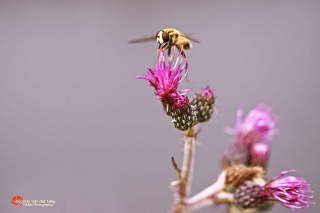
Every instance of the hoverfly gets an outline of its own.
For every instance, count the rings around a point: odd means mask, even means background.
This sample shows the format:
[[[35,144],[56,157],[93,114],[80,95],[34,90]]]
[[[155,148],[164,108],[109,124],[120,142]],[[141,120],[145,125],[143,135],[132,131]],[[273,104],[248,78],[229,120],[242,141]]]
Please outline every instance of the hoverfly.
[[[129,41],[129,43],[137,43],[146,42],[150,41],[155,40],[159,43],[158,50],[162,49],[164,50],[168,50],[168,55],[170,58],[172,49],[177,48],[181,55],[186,59],[186,54],[185,56],[184,50],[187,50],[192,48],[191,40],[197,43],[199,43],[199,41],[195,39],[189,37],[177,30],[172,28],[166,28],[157,32],[156,35],[152,35],[146,36],[132,40]]]

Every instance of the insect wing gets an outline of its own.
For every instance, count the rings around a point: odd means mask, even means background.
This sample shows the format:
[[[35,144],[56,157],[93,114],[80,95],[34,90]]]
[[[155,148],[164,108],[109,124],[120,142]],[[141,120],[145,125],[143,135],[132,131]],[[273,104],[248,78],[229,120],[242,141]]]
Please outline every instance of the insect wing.
[[[185,38],[186,38],[194,42],[199,43],[201,42],[197,39],[189,36],[190,35],[187,36],[183,34],[178,35]]]
[[[142,36],[139,38],[133,39],[127,42],[130,43],[141,43],[145,42],[156,41],[156,35],[145,35],[147,36]]]

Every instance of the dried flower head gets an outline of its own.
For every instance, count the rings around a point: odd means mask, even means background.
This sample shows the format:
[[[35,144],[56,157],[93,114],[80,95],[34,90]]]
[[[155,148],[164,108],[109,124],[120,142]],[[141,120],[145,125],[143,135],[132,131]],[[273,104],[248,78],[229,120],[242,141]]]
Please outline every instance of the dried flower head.
[[[276,121],[275,116],[271,109],[267,106],[260,104],[248,114],[248,115],[243,122],[243,110],[240,108],[237,112],[237,116],[235,128],[235,132],[237,139],[238,143],[252,144],[258,142],[266,141],[270,141],[273,137],[275,130]]]
[[[237,165],[233,165],[227,168],[226,171],[226,182],[225,180],[226,185],[229,185],[237,187],[247,181],[251,181],[255,178],[259,178],[263,177],[264,173],[264,171],[262,167],[256,166],[250,167],[243,164],[239,164]]]

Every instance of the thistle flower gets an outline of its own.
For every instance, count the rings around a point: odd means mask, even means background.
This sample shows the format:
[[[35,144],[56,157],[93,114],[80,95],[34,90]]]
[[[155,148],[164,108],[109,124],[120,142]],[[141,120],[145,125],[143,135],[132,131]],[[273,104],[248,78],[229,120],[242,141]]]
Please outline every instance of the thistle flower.
[[[172,58],[169,59],[168,64],[166,64],[163,50],[161,50],[159,54],[159,62],[156,66],[156,68],[149,68],[146,74],[142,76],[137,76],[137,78],[142,79],[148,80],[150,85],[155,88],[155,94],[160,100],[164,102],[171,103],[178,107],[185,104],[184,100],[181,102],[183,96],[187,94],[190,89],[182,90],[178,90],[179,83],[184,79],[187,73],[183,75],[182,74],[184,68],[183,61],[184,61],[182,57],[177,57],[176,61],[174,65],[173,64]]]
[[[197,120],[196,114],[188,99],[186,95],[190,89],[182,90],[178,90],[179,83],[184,79],[187,74],[188,73],[182,74],[186,63],[184,57],[180,56],[177,57],[175,62],[173,65],[173,57],[170,57],[167,64],[166,63],[163,49],[159,53],[159,62],[156,66],[156,68],[149,68],[146,74],[142,76],[137,76],[137,78],[142,79],[148,80],[150,85],[155,88],[155,95],[159,98],[162,103],[167,114],[171,116],[175,127],[180,130],[186,130],[196,124]]]
[[[199,91],[195,96],[191,103],[195,108],[197,115],[198,122],[203,122],[208,121],[211,117],[213,113],[214,109],[214,101],[215,103],[214,91],[209,88],[211,87],[207,86]]]
[[[279,174],[269,181],[262,189],[262,194],[268,197],[269,200],[276,200],[280,202],[284,206],[292,210],[303,209],[309,207],[309,204],[314,204],[309,199],[313,198],[312,193],[310,186],[303,178],[291,176],[286,177],[282,177],[289,172],[294,171],[293,169],[288,171],[284,171]]]
[[[239,143],[252,144],[257,142],[270,141],[273,137],[275,129],[276,122],[274,114],[270,108],[264,105],[260,104],[254,109],[250,112],[244,121],[242,120],[243,112],[241,108],[237,111],[237,116],[235,128],[235,133],[237,138],[237,142]]]
[[[240,108],[237,112],[236,124],[234,129],[226,129],[227,132],[236,135],[236,142],[229,147],[223,155],[222,164],[224,168],[234,164],[257,165],[265,167],[269,159],[270,153],[270,147],[266,142],[271,140],[274,134],[276,122],[275,121],[275,116],[269,107],[261,104],[251,111],[244,121],[242,121],[243,110]]]
[[[313,198],[311,194],[313,193],[310,188],[310,185],[302,178],[292,176],[284,177],[282,176],[291,171],[283,171],[265,184],[264,186],[252,183],[247,183],[241,186],[235,191],[234,195],[235,201],[240,207],[245,208],[250,208],[258,206],[264,202],[269,201],[278,201],[284,206],[294,211],[299,209],[303,209],[309,207],[309,204],[314,204],[309,199]]]

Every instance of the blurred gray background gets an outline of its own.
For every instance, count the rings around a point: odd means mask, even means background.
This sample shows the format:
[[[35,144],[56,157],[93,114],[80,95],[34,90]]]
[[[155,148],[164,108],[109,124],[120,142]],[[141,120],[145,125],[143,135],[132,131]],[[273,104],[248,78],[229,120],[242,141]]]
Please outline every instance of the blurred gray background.
[[[0,172],[0,213],[81,213],[101,212],[120,213],[161,213],[169,211],[172,201],[172,193],[169,189],[170,182],[176,178],[169,160],[173,155],[180,164],[182,151],[181,135],[163,112],[160,103],[154,96],[152,88],[144,80],[136,80],[134,76],[144,74],[147,66],[155,67],[157,42],[129,45],[127,41],[140,35],[153,34],[163,28],[172,27],[193,35],[201,40],[188,55],[190,66],[189,82],[182,84],[181,89],[193,87],[192,95],[201,87],[209,85],[217,91],[217,113],[211,121],[203,125],[200,137],[201,144],[197,150],[192,195],[213,182],[219,173],[221,154],[232,141],[232,137],[224,133],[225,126],[234,126],[235,112],[240,105],[244,105],[247,112],[258,104],[263,103],[270,105],[278,115],[278,134],[272,145],[269,178],[286,169],[297,169],[292,175],[303,176],[311,184],[314,191],[315,201],[319,203],[319,168],[320,74],[320,0],[290,0],[176,1],[118,0],[102,1],[78,1],[46,0],[30,1],[0,0]],[[17,194],[28,200],[52,199],[56,201],[55,207],[17,207],[11,204],[11,197]],[[198,211],[202,213],[217,212],[226,212],[223,206]],[[278,205],[270,212],[287,213],[292,212]],[[314,213],[320,212],[318,203],[303,212]]]

